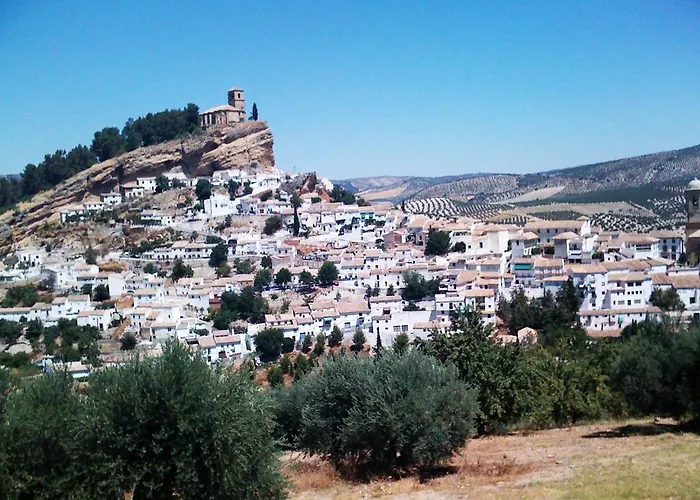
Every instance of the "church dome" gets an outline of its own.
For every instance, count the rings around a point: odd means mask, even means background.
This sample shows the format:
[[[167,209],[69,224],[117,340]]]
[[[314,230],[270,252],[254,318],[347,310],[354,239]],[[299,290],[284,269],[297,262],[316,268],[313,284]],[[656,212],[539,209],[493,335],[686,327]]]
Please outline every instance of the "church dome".
[[[688,184],[687,189],[692,190],[700,190],[700,180],[699,180],[696,178],[695,178]]]

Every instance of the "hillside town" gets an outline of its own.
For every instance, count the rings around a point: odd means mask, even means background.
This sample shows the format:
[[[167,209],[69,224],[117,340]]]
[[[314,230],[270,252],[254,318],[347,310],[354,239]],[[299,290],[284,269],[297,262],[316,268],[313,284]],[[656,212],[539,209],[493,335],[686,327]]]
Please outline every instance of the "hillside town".
[[[456,311],[475,309],[493,329],[495,340],[502,343],[533,342],[539,333],[528,326],[515,333],[505,330],[499,317],[499,305],[519,293],[531,299],[557,294],[564,286],[573,286],[581,304],[577,319],[591,337],[617,337],[627,325],[660,315],[659,292],[674,290],[682,303],[675,314],[688,321],[700,320],[700,273],[687,256],[687,247],[697,249],[700,183],[693,180],[686,190],[689,234],[665,230],[643,234],[602,231],[585,217],[575,220],[532,219],[521,225],[497,224],[465,217],[434,217],[403,212],[401,204],[369,203],[324,179],[250,165],[241,169],[216,171],[209,177],[189,178],[177,168],[156,177],[138,177],[92,199],[59,211],[57,227],[70,231],[103,224],[118,232],[141,235],[138,248],[113,248],[99,254],[93,249],[62,247],[34,241],[33,245],[16,244],[13,254],[7,256],[0,275],[5,287],[39,286],[51,300],[0,308],[0,319],[22,323],[35,320],[50,328],[65,319],[100,330],[100,356],[103,363],[119,363],[125,356],[119,347],[128,336],[137,349],[155,355],[167,340],[177,340],[200,351],[212,363],[237,363],[255,355],[255,336],[263,330],[280,329],[294,350],[305,343],[339,329],[346,344],[357,340],[358,331],[367,345],[391,345],[402,333],[411,341],[447,327]],[[255,313],[223,315],[227,300],[249,292],[262,301]],[[4,347],[10,353],[34,351],[24,335]],[[85,358],[69,363],[77,377],[87,376],[92,368]],[[151,236],[165,232],[171,237],[160,241]],[[50,365],[39,355],[38,360],[45,368]],[[128,215],[115,223],[119,211]]]

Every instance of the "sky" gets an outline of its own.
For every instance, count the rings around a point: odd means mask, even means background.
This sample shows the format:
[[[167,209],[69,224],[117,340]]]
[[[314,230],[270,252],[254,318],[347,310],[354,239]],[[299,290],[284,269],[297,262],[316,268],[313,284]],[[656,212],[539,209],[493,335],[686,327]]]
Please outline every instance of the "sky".
[[[480,172],[525,173],[585,164],[700,144],[700,0],[592,0],[472,1],[364,0],[114,1],[89,2],[66,0],[58,2],[0,0],[0,173],[20,173],[27,163],[38,163],[46,153],[90,143],[95,132],[106,126],[122,127],[127,118],[195,102],[202,109],[225,103],[227,88],[244,87],[249,110],[256,101],[261,119],[267,120],[274,135],[277,168],[287,171],[314,171],[332,179],[382,175],[449,175]]]

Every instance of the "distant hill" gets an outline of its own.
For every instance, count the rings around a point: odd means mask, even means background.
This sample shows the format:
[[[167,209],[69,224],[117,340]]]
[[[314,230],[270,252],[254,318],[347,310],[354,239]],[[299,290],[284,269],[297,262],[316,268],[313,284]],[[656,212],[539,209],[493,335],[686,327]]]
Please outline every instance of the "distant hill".
[[[430,177],[396,176],[386,176],[366,177],[341,180],[333,180],[332,182],[356,194],[361,194],[367,200],[393,200],[406,199],[423,190],[432,186],[446,184],[457,181],[487,175],[485,174],[477,173],[452,176]]]
[[[523,175],[517,174],[471,174],[441,177],[369,177],[336,181],[344,187],[362,195],[367,199],[384,199],[389,200],[441,198],[474,203],[532,203],[538,200],[557,201],[579,201],[595,193],[596,200],[614,201],[625,196],[625,190],[631,187],[670,190],[676,186],[676,195],[681,185],[700,175],[700,145],[692,147],[587,165]]]

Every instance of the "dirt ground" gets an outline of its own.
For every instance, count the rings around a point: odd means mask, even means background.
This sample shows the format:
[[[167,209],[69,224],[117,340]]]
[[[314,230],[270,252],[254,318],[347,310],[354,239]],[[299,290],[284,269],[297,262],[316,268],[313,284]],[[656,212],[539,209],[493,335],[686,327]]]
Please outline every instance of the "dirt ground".
[[[700,498],[700,435],[684,432],[676,426],[656,424],[649,421],[629,421],[596,424],[522,434],[474,439],[453,459],[450,465],[432,477],[377,480],[363,484],[345,482],[323,461],[294,454],[286,455],[283,460],[285,472],[291,483],[291,498],[298,500],[315,500],[377,498],[432,500],[467,498],[471,499],[620,498]]]

